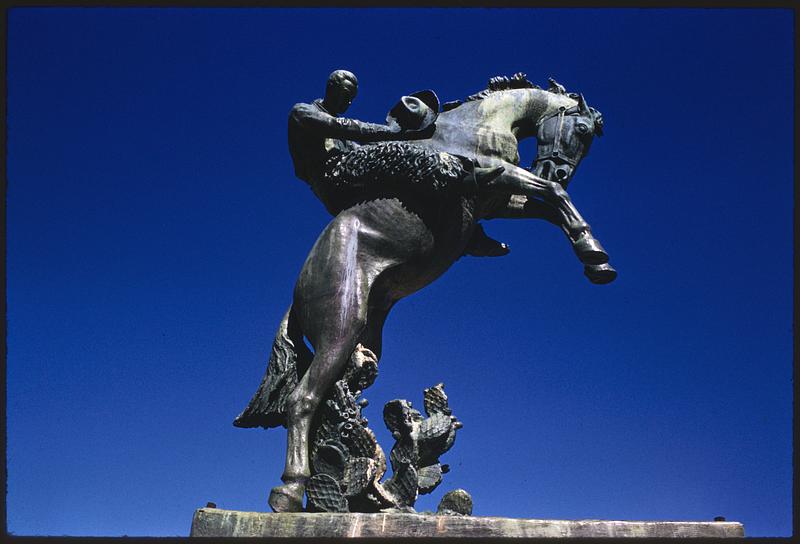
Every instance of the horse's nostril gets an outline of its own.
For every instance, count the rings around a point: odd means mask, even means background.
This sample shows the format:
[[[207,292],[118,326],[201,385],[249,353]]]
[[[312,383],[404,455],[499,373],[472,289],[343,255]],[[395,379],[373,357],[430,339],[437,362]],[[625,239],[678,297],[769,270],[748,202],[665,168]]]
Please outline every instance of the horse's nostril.
[[[562,179],[566,178],[567,174],[567,172],[565,169],[561,168],[560,168],[556,170],[556,176],[558,179]]]

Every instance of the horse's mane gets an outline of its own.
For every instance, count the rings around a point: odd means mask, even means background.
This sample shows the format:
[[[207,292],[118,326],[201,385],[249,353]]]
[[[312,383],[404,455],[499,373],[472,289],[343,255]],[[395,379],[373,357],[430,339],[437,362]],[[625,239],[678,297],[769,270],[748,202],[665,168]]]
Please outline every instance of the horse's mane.
[[[463,100],[456,100],[444,103],[441,110],[444,112],[454,109],[466,102],[481,100],[495,93],[515,89],[533,88],[534,89],[542,89],[542,87],[536,85],[526,78],[526,74],[519,72],[511,76],[498,76],[490,78],[488,82],[487,88],[469,96]],[[584,104],[582,95],[574,92],[567,92],[566,88],[551,77],[548,79],[549,83],[549,87],[543,91],[559,95],[565,95],[576,100],[580,100]],[[603,132],[603,121],[602,114],[594,108],[588,108],[591,112],[594,120],[595,132],[598,136],[602,136]]]
[[[466,102],[481,100],[497,92],[514,89],[530,88],[541,89],[541,87],[528,80],[525,73],[519,72],[511,76],[496,76],[489,79],[486,89],[480,91],[467,97],[463,100],[457,100],[444,103],[442,107],[442,111],[448,111],[457,107]],[[555,94],[567,94],[565,88],[550,77],[550,87],[546,90]]]
[[[529,88],[541,88],[536,85],[527,79],[526,74],[519,72],[511,76],[498,76],[490,78],[488,82],[487,88],[477,93],[468,96],[464,101],[469,101],[480,100],[491,94],[496,92],[510,89]]]

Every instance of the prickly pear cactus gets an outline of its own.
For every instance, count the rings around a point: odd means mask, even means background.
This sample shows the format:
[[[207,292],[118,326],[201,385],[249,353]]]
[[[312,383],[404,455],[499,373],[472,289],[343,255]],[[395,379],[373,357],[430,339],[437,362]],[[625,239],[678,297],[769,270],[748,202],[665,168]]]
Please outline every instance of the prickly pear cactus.
[[[369,403],[361,397],[362,391],[371,385],[377,376],[377,359],[373,353],[359,345],[350,360],[342,379],[336,382],[325,404],[325,409],[316,423],[311,446],[312,474],[306,485],[307,510],[329,512],[365,512],[396,511],[411,512],[419,495],[432,492],[441,483],[443,474],[448,472],[448,466],[440,464],[439,457],[451,448],[461,423],[453,416],[441,383],[424,391],[425,417],[406,400],[392,400],[384,406],[383,419],[395,440],[389,456],[393,476],[381,482],[387,470],[387,459],[361,412]]]

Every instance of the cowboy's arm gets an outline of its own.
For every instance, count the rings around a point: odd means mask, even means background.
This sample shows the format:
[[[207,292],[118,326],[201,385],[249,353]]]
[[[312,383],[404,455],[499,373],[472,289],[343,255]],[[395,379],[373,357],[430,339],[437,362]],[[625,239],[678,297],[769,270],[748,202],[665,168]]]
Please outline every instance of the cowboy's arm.
[[[324,112],[309,104],[296,104],[292,110],[290,116],[293,121],[303,128],[314,132],[323,137],[344,140],[353,140],[359,142],[372,142],[402,139],[399,127],[363,122],[352,119],[336,117]]]
[[[433,131],[433,125],[427,130],[416,131],[402,130],[399,126],[370,123],[346,118],[336,117],[326,113],[311,105],[302,103],[294,106],[290,114],[291,120],[302,127],[315,132],[319,135],[328,138],[333,138],[343,140],[351,140],[364,143],[371,142],[397,140],[411,140],[429,138]]]

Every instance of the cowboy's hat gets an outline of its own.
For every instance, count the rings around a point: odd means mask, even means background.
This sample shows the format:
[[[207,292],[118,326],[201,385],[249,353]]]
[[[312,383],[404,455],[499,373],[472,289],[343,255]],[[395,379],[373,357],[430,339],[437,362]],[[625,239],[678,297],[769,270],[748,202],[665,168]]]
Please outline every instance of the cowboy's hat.
[[[437,95],[431,90],[424,90],[402,97],[398,103],[392,108],[387,116],[387,123],[399,125],[403,130],[423,130],[435,122],[439,112],[440,104]]]

